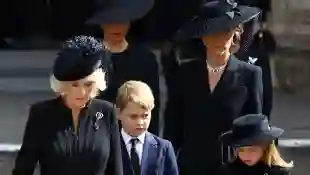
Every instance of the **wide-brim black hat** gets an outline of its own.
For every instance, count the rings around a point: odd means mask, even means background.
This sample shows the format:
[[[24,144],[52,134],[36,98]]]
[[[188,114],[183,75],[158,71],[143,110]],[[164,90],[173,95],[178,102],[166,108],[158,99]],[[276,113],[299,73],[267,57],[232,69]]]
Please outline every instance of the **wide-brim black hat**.
[[[86,24],[93,25],[100,25],[106,23],[107,23],[130,22],[143,17],[144,16],[150,11],[154,4],[154,0],[116,0],[116,1],[106,5],[100,9],[96,11],[94,15],[86,21]]]
[[[232,130],[229,131],[225,133],[220,136],[220,140],[224,143],[230,145],[234,147],[239,147],[248,146],[266,143],[270,143],[278,138],[283,134],[284,130],[280,128],[272,126],[270,126],[267,117],[263,115],[259,114],[250,114],[252,115],[247,115],[239,118],[234,121],[233,125]]]
[[[198,38],[207,35],[211,35],[215,33],[226,31],[235,28],[239,25],[245,23],[254,18],[260,13],[259,9],[255,7],[251,7],[247,6],[239,5],[232,0],[215,0],[217,1],[206,2],[202,7],[198,15],[196,16],[189,22],[178,30],[175,36],[176,39],[183,40],[181,39]]]
[[[103,67],[104,61],[109,55],[103,48],[101,43],[92,37],[84,36],[78,36],[65,42],[62,50],[58,54],[55,61],[53,66],[52,73],[55,78],[60,81],[75,81],[80,80],[87,77],[92,74],[97,70]]]

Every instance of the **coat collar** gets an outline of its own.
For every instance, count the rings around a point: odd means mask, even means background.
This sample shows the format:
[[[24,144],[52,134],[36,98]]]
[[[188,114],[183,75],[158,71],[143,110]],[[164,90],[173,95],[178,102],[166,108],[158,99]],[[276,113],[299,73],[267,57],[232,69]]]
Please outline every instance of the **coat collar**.
[[[212,94],[222,94],[223,91],[228,91],[226,90],[232,86],[235,86],[240,76],[238,69],[240,64],[240,62],[234,55],[230,55],[230,57],[227,63],[227,66],[222,74],[222,75]],[[205,75],[205,80],[207,84],[209,91],[210,95],[211,93],[209,86],[209,77],[206,63],[205,58],[203,62],[203,63]]]

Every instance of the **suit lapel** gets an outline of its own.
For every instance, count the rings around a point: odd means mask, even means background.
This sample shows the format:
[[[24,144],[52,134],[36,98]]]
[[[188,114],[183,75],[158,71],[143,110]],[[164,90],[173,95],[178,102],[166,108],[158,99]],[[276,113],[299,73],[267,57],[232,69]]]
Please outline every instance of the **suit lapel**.
[[[229,60],[228,63],[227,67],[224,71],[218,83],[213,92],[213,95],[221,94],[224,92],[222,91],[226,91],[229,89],[234,86],[236,86],[236,82],[237,83],[240,76],[239,72],[237,71],[239,64],[239,60],[233,55],[231,55]]]
[[[146,135],[145,141],[143,147],[143,151],[141,169],[141,175],[147,175],[149,171],[150,168],[156,168],[157,161],[158,157],[158,146],[157,142],[153,136],[153,135],[147,132]],[[154,170],[156,169],[152,170],[150,171],[156,171]]]

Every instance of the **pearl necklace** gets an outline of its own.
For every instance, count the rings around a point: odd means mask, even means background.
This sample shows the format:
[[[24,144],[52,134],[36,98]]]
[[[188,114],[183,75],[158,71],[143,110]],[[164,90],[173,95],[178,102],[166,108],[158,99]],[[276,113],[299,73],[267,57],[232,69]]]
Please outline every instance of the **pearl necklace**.
[[[215,68],[209,65],[207,61],[207,69],[212,72],[216,74],[220,73],[220,72],[224,71],[227,64],[217,67],[215,67]]]

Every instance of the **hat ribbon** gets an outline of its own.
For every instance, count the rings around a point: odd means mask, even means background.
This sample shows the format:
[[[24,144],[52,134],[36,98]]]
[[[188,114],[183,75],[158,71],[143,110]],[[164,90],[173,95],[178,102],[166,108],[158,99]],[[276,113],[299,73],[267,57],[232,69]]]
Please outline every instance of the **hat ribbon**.
[[[232,10],[228,12],[224,13],[227,15],[232,19],[236,16],[235,15],[241,16],[241,12],[240,11],[237,7],[238,7],[238,3],[234,2],[230,0],[226,0],[227,3],[232,6]]]
[[[239,9],[235,8],[231,11],[229,12],[224,13],[227,15],[232,19],[234,19],[235,15],[241,16],[241,13]]]

